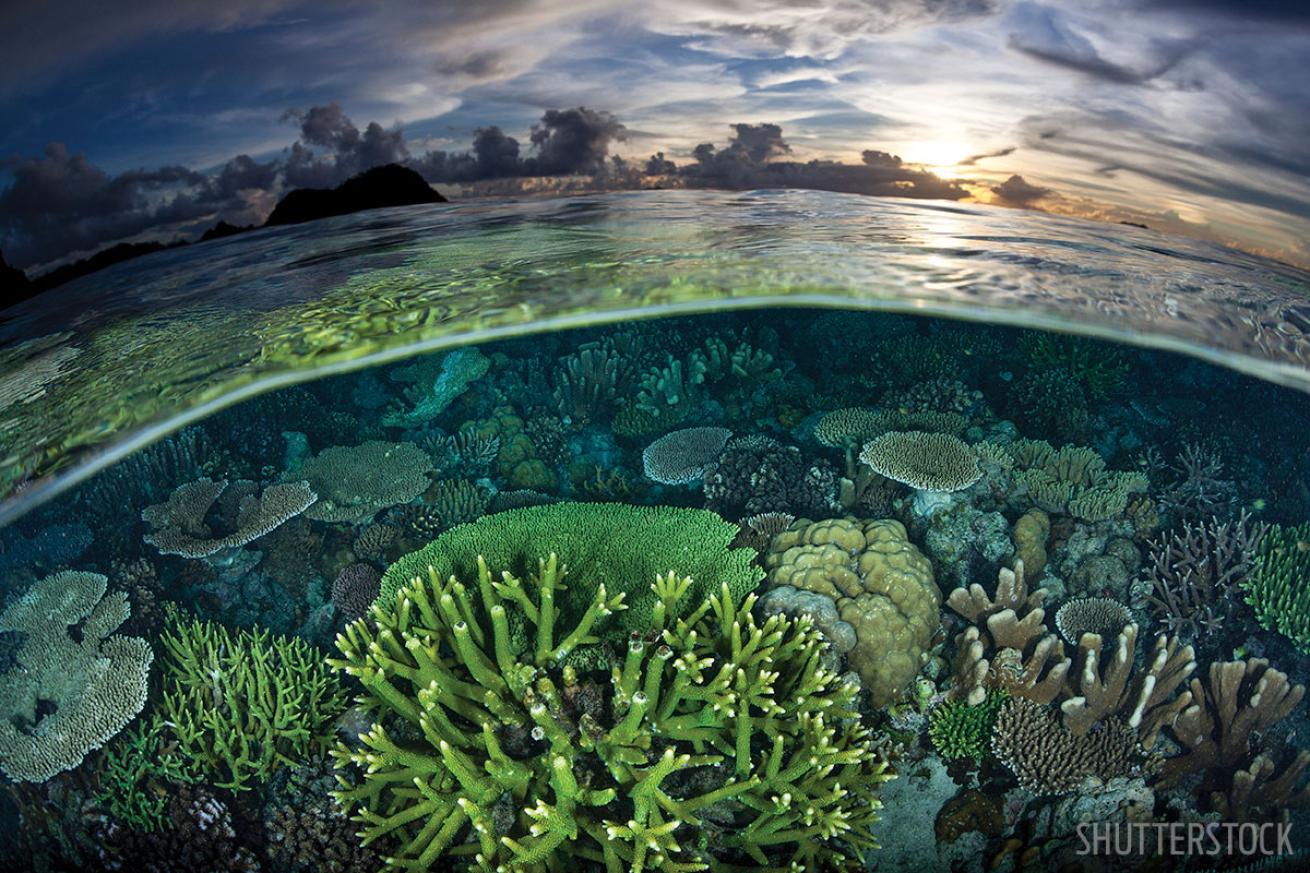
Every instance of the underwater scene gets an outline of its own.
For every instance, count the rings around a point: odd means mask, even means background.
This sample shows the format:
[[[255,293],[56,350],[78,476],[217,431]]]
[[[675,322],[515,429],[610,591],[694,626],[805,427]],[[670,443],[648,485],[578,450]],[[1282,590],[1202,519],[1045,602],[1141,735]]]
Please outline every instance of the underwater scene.
[[[21,513],[0,531],[0,770],[4,778],[0,869],[46,871],[741,871],[1304,870],[1310,754],[1304,698],[1310,667],[1310,396],[1190,355],[984,321],[791,305],[554,329],[405,356],[280,387],[207,412]],[[29,416],[65,417],[28,366],[5,389]]]

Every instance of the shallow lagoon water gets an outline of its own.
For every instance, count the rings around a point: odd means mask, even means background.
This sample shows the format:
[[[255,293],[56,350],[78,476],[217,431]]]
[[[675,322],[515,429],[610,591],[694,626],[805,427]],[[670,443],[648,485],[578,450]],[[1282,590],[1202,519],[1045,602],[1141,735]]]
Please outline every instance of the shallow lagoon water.
[[[127,262],[7,313],[6,335],[46,339],[6,351],[4,584],[3,661],[7,708],[0,755],[10,786],[8,861],[18,869],[378,870],[388,856],[413,869],[459,869],[483,859],[521,869],[787,869],[1233,869],[1256,860],[1243,850],[1162,859],[1127,828],[1299,822],[1310,595],[1304,594],[1310,496],[1302,272],[1224,250],[1142,231],[1011,212],[795,192],[634,194],[387,211],[246,236]],[[1105,827],[1124,851],[1083,855],[1079,825]],[[732,647],[760,627],[779,634],[758,657]],[[692,579],[681,597],[648,585],[669,570]],[[477,555],[520,581],[478,581]],[[675,678],[699,660],[713,666],[688,689]],[[562,582],[536,561],[553,552],[569,567]],[[757,685],[714,685],[726,665]],[[1034,330],[1061,327],[1121,344]]]

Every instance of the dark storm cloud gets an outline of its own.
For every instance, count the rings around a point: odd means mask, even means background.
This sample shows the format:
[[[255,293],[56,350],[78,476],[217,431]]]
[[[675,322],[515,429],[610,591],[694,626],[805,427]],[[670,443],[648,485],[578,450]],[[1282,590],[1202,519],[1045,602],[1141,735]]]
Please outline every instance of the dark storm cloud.
[[[777,124],[733,124],[734,135],[726,147],[718,150],[712,143],[702,143],[693,150],[694,163],[679,168],[678,176],[687,186],[738,189],[761,188],[800,188],[870,195],[957,200],[968,196],[968,192],[958,184],[916,167],[905,165],[900,157],[883,151],[867,150],[862,153],[862,163],[858,165],[825,160],[797,161],[772,159],[791,152]]]
[[[1016,174],[1010,176],[1006,181],[990,189],[1000,200],[1008,204],[1018,206],[1026,206],[1051,194],[1051,189],[1035,185],[1026,181],[1022,176]]]
[[[519,142],[494,126],[476,129],[471,151],[465,152],[432,151],[407,163],[431,182],[469,182],[493,179],[538,176],[595,175],[607,173],[610,144],[626,138],[626,127],[610,112],[578,107],[564,110],[548,109],[530,131],[530,155],[522,156]]]
[[[167,220],[187,220],[196,216],[195,210],[203,207],[191,201],[174,205],[168,192],[204,184],[204,177],[184,167],[164,167],[154,170],[135,170],[112,176],[88,162],[84,154],[72,154],[62,143],[50,143],[40,157],[16,157],[0,162],[0,167],[13,175],[13,183],[0,194],[0,235],[7,258],[17,266],[53,259],[72,251],[92,248],[106,241],[130,237]]]
[[[377,165],[404,162],[409,156],[401,129],[386,130],[375,122],[370,122],[362,133],[345,114],[338,104],[332,103],[324,106],[315,106],[305,111],[289,110],[283,118],[299,122],[300,138],[291,148],[285,167],[286,184],[290,187],[331,187],[360,172]]]

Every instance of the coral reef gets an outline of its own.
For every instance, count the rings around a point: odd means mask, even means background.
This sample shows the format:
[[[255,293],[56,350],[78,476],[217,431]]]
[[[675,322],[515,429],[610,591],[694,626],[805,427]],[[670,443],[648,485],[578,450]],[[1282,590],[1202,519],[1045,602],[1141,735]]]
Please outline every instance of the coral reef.
[[[112,820],[104,824],[99,839],[100,863],[108,871],[141,871],[145,873],[174,873],[179,870],[212,873],[258,873],[261,868],[258,858],[250,848],[242,844],[229,806],[206,786],[196,785],[182,789],[168,800],[164,827],[147,832],[132,829]]]
[[[341,617],[348,623],[363,617],[380,592],[381,574],[370,564],[356,563],[343,568],[334,581],[331,590],[331,601]]]
[[[0,676],[0,769],[12,779],[39,782],[78,765],[89,751],[101,747],[143,709],[152,657],[150,646],[140,638],[113,634],[129,615],[128,598],[120,592],[106,594],[108,578],[96,573],[65,571],[41,579],[0,615],[0,632],[17,632],[23,636],[14,657],[15,666]]]
[[[1135,732],[1121,721],[1111,720],[1102,730],[1080,736],[1060,725],[1058,717],[1047,707],[1026,698],[1016,697],[1007,701],[998,712],[992,737],[992,753],[1012,771],[1022,787],[1036,794],[1061,794],[1080,790],[1092,793],[1113,778],[1134,773],[1137,769],[1134,759],[1139,750]]]
[[[891,431],[863,445],[859,459],[880,475],[905,484],[914,489],[935,492],[952,492],[966,489],[982,476],[976,454],[964,442],[948,434],[919,431]]]
[[[421,494],[429,485],[427,474],[432,467],[431,459],[422,449],[411,443],[395,443],[373,440],[352,447],[334,446],[306,460],[294,476],[305,481],[319,498],[306,512],[306,517],[320,521],[362,524],[371,521],[378,512],[391,506],[407,503]]]
[[[1305,582],[1310,576],[1310,523],[1294,527],[1271,525],[1264,536],[1250,571],[1240,585],[1260,624],[1268,630],[1275,631],[1290,639],[1304,652],[1310,652],[1310,587]]]
[[[434,571],[440,579],[473,577],[479,558],[514,574],[527,576],[539,555],[557,553],[569,568],[571,583],[554,604],[563,621],[579,621],[599,588],[627,595],[626,611],[596,626],[596,635],[607,642],[624,644],[628,630],[645,630],[656,603],[647,581],[676,567],[694,580],[689,602],[699,603],[726,583],[738,601],[757,586],[764,573],[753,563],[753,550],[729,548],[739,529],[710,511],[686,508],[629,506],[624,504],[559,503],[504,511],[445,532],[423,549],[405,556],[385,571],[379,603],[390,606],[403,586]]]
[[[942,757],[948,759],[963,758],[980,759],[989,752],[997,716],[1008,697],[1003,691],[987,696],[983,703],[974,706],[959,700],[944,700],[928,712],[928,733],[934,747]]]
[[[838,512],[836,471],[825,461],[806,462],[799,449],[760,435],[732,438],[705,469],[703,487],[707,507],[730,518],[772,512],[790,512],[813,518],[821,518]]]
[[[469,388],[470,384],[485,375],[490,367],[490,360],[476,348],[466,347],[436,357],[428,356],[411,365],[396,368],[391,373],[391,380],[407,384],[403,391],[412,408],[402,410],[392,409],[383,415],[382,424],[394,427],[406,427],[425,423],[435,419]]]
[[[222,625],[196,621],[177,621],[162,637],[164,690],[159,708],[182,755],[213,776],[215,785],[237,791],[248,790],[282,766],[292,765],[309,751],[327,744],[328,725],[345,708],[346,694],[313,648],[300,639],[274,636],[263,630],[234,632]]]
[[[1065,641],[1076,646],[1084,634],[1092,634],[1104,638],[1116,638],[1133,619],[1131,611],[1120,602],[1107,598],[1094,597],[1069,600],[1060,607],[1055,616],[1056,628]]]
[[[1043,704],[1052,702],[1061,692],[1072,661],[1065,656],[1062,641],[1048,631],[1044,623],[1045,611],[1042,607],[1046,592],[1040,589],[1029,592],[1022,562],[1017,560],[1013,569],[1002,568],[999,572],[995,596],[991,596],[977,583],[954,589],[947,598],[947,606],[971,623],[954,639],[955,659],[952,672],[953,680],[946,699],[967,701],[971,705],[981,705],[993,688]]]
[[[96,801],[112,815],[135,831],[148,833],[164,827],[170,786],[193,784],[198,778],[192,763],[178,753],[175,744],[166,742],[164,725],[157,714],[149,718],[143,718],[113,739],[103,750],[98,759]]]
[[[1224,522],[1213,516],[1206,522],[1184,522],[1182,529],[1149,541],[1146,575],[1150,591],[1143,593],[1142,601],[1170,632],[1190,640],[1197,640],[1220,629],[1229,610],[1228,596],[1242,585],[1251,571],[1266,531],[1264,523],[1252,523],[1248,514],[1243,513],[1236,521]]]
[[[229,492],[227,480],[215,481],[203,478],[177,488],[163,504],[151,505],[142,511],[141,517],[152,529],[143,539],[163,554],[174,554],[189,558],[202,558],[240,547],[270,532],[315,504],[317,495],[307,482],[301,481],[270,485],[257,498],[254,494],[255,483],[245,480],[237,481]],[[217,536],[206,521],[216,503],[220,503],[220,516],[230,533]]]
[[[739,605],[727,586],[689,611],[683,603],[692,582],[671,572],[650,586],[657,605],[644,634],[633,634],[622,662],[604,683],[560,665],[571,649],[591,638],[596,620],[623,606],[623,595],[598,589],[572,629],[553,608],[555,594],[564,585],[558,560],[553,554],[524,579],[505,571],[497,582],[483,560],[467,584],[430,573],[403,590],[393,605],[375,607],[376,633],[357,621],[338,642],[343,658],[332,663],[362,681],[371,706],[405,727],[418,743],[400,743],[381,720],[363,738],[365,749],[338,748],[339,762],[356,765],[364,781],[336,795],[354,810],[366,842],[391,833],[401,844],[388,863],[412,870],[428,869],[467,837],[478,849],[470,867],[528,871],[591,860],[610,870],[727,870],[746,863],[776,869],[815,868],[853,858],[875,844],[867,828],[876,818],[876,788],[892,776],[854,717],[852,688],[819,666],[817,633],[776,615],[758,626],[751,614],[754,596]],[[530,648],[515,651],[507,624],[510,613],[522,614],[532,626]]]
[[[939,626],[940,597],[929,562],[908,539],[903,525],[893,520],[884,521],[844,519],[813,522],[801,518],[789,530],[775,536],[764,561],[770,584],[823,594],[835,602],[840,619],[855,629],[856,642],[846,655],[851,668],[857,672],[876,707],[898,700],[908,689],[923,664],[929,643]]]
[[[1310,760],[1310,752],[1300,751],[1284,766],[1275,766],[1275,753],[1265,736],[1289,715],[1305,695],[1305,687],[1289,683],[1287,675],[1273,668],[1263,659],[1211,663],[1205,685],[1196,677],[1190,683],[1190,703],[1173,722],[1169,730],[1183,752],[1165,761],[1159,782],[1161,789],[1175,786],[1191,773],[1203,771],[1202,789],[1210,791],[1211,802],[1226,818],[1245,820],[1281,810],[1291,803],[1310,800],[1310,789],[1298,787],[1300,777]],[[1282,775],[1271,780],[1275,771]]]
[[[334,775],[332,761],[325,756],[316,756],[305,762],[278,772],[270,782],[267,801],[262,809],[262,822],[265,835],[265,852],[271,869],[288,873],[375,873],[386,865],[381,848],[389,841],[362,845],[356,835],[357,827],[338,806],[331,793],[340,786]]]
[[[693,483],[702,479],[708,467],[725,447],[732,434],[728,429],[717,427],[691,427],[670,432],[649,444],[642,453],[643,470],[646,477],[662,484],[680,485]]]

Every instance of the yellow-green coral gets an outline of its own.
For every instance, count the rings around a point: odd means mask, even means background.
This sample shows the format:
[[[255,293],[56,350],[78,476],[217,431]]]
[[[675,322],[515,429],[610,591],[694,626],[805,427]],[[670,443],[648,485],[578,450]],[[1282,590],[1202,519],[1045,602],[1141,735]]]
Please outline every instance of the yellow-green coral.
[[[217,785],[237,791],[247,790],[282,765],[295,765],[314,749],[324,747],[329,739],[329,724],[345,707],[346,695],[315,649],[299,638],[270,635],[267,630],[230,630],[223,625],[196,621],[175,622],[159,639],[164,651],[164,690],[160,710],[183,755],[214,775]]]
[[[853,709],[855,689],[821,666],[820,636],[808,623],[775,616],[756,624],[753,595],[739,605],[725,584],[716,596],[685,604],[692,581],[667,572],[649,586],[656,605],[645,633],[635,634],[608,676],[560,666],[575,647],[595,641],[598,621],[624,607],[624,597],[599,586],[576,623],[565,623],[554,607],[558,592],[569,589],[554,553],[525,577],[494,573],[482,559],[466,583],[430,571],[407,585],[393,603],[375,605],[370,622],[358,620],[337,641],[343,657],[331,662],[363,683],[367,705],[379,715],[358,751],[341,745],[335,753],[340,766],[354,765],[363,778],[336,795],[353,813],[366,843],[390,836],[400,845],[388,864],[412,871],[449,868],[516,873],[571,870],[588,861],[614,873],[813,869],[853,861],[876,844],[869,831],[880,806],[875,789],[892,776]],[[531,629],[525,646],[516,649],[509,627],[512,613],[525,617]],[[702,830],[726,816],[733,822],[709,845]]]
[[[1019,492],[1018,497],[1024,503],[1049,512],[1067,514],[1089,521],[1099,521],[1123,515],[1131,495],[1145,491],[1149,483],[1145,474],[1135,471],[1113,471],[1106,469],[1105,460],[1091,448],[1071,445],[1056,449],[1046,441],[1019,439],[1004,447],[988,446],[987,453],[1005,453],[1013,463],[1012,479]]]
[[[858,643],[847,655],[851,668],[857,671],[878,707],[901,699],[918,673],[932,638],[939,625],[940,593],[934,581],[930,562],[907,538],[905,528],[897,521],[858,520],[849,518],[812,522],[803,519],[775,537],[764,560],[770,583],[822,593],[834,599],[841,619],[855,627]]]

